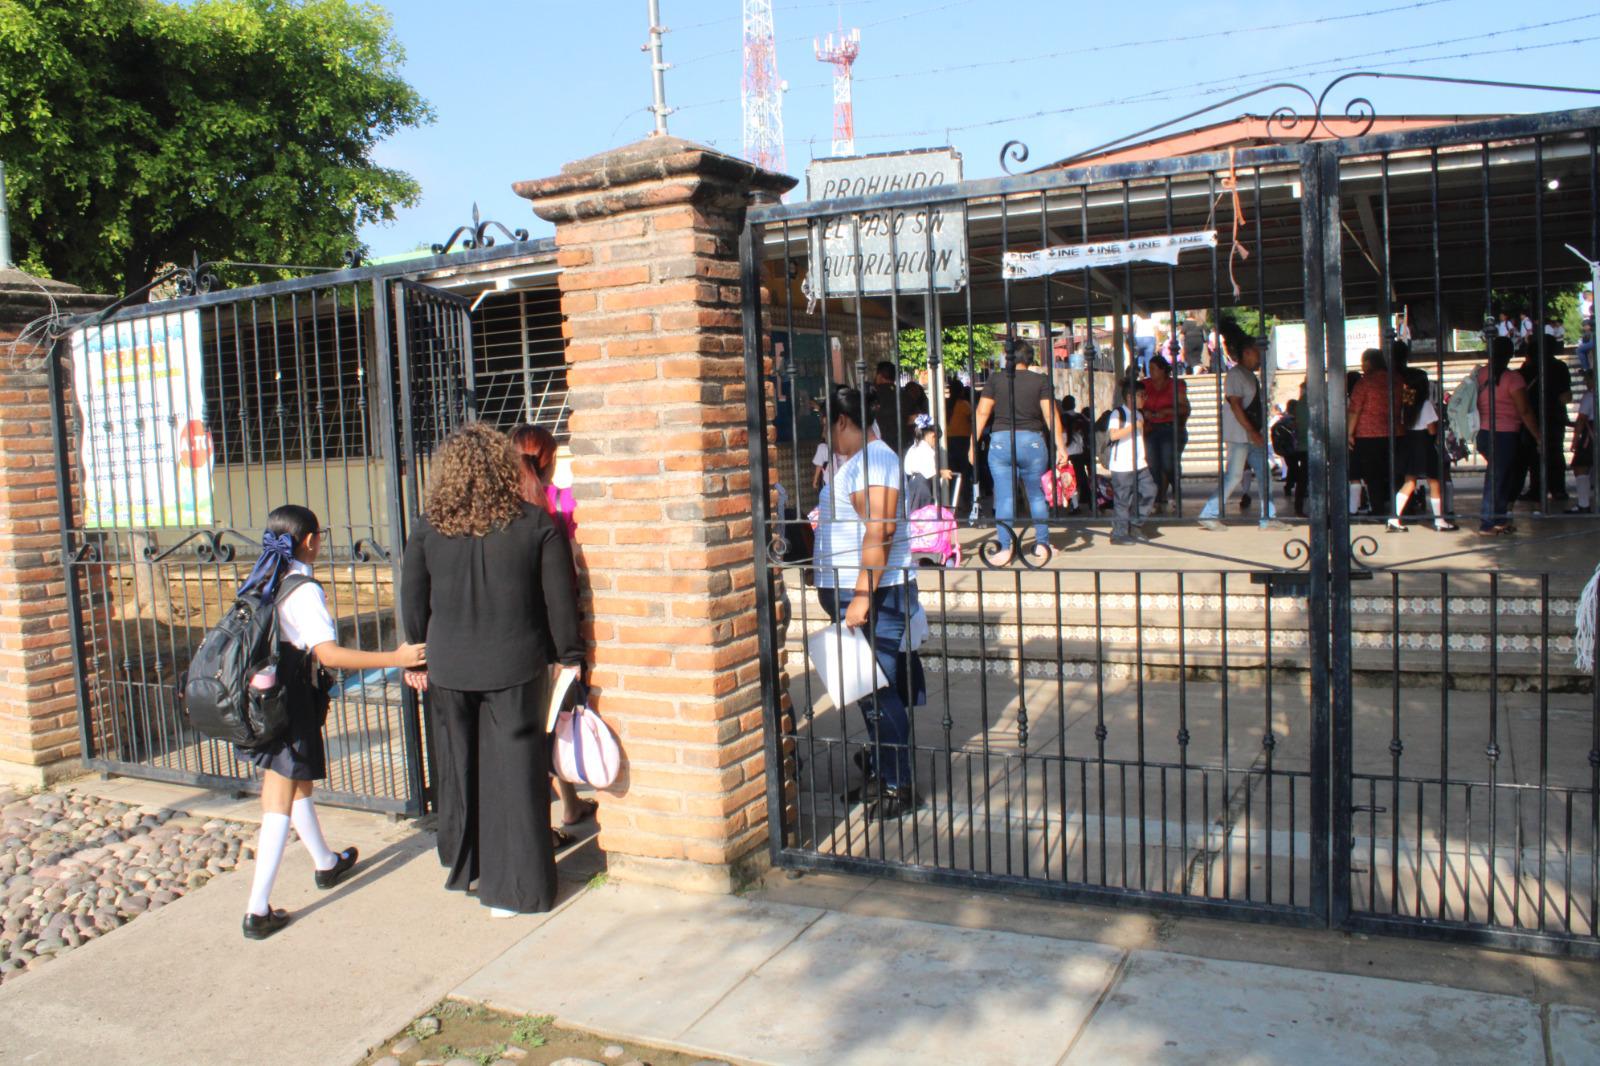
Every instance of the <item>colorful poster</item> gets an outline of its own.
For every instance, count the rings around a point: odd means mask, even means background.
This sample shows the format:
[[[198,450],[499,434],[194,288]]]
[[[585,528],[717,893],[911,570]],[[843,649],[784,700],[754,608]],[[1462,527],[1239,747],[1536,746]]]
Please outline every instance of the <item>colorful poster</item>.
[[[201,320],[197,309],[107,323],[78,330],[71,337],[74,389],[83,428],[80,457],[84,492],[83,523],[88,529],[206,527],[213,523],[212,476],[212,442],[207,429],[202,375]]]

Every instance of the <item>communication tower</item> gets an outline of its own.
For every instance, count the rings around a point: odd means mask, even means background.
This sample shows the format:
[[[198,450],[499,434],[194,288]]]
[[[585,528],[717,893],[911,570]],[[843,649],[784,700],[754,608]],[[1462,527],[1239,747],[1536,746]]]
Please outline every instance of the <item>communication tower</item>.
[[[832,154],[836,157],[855,155],[852,92],[852,67],[860,52],[860,30],[852,28],[847,35],[841,28],[837,44],[832,33],[822,42],[814,42],[816,59],[834,66],[834,120]]]
[[[743,74],[741,98],[743,113],[743,152],[747,160],[767,170],[783,173],[786,166],[782,117],[781,93],[787,87],[778,79],[772,4],[771,0],[743,0]]]

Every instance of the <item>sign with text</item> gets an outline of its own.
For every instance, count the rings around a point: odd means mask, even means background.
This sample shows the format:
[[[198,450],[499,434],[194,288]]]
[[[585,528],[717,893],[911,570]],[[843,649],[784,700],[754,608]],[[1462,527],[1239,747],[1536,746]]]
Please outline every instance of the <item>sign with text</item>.
[[[1271,347],[1276,369],[1282,371],[1303,371],[1308,368],[1307,343],[1304,322],[1279,324],[1273,328]],[[1345,346],[1347,366],[1356,367],[1360,366],[1360,355],[1365,349],[1381,347],[1380,321],[1376,316],[1345,319]]]
[[[1003,258],[1003,276],[1011,280],[1041,277],[1064,271],[1108,267],[1139,261],[1177,265],[1179,254],[1185,250],[1216,247],[1216,230],[1201,231],[1123,239],[1068,246],[1051,247],[1032,252],[1007,252]]]
[[[959,200],[947,204],[927,203],[831,216],[811,222],[809,268],[804,288],[810,298],[924,293],[961,291],[967,283],[966,234]],[[807,199],[826,200],[871,196],[891,192],[932,188],[961,181],[961,156],[950,148],[925,151],[814,161],[807,169]]]
[[[191,310],[79,329],[71,337],[74,390],[83,425],[80,458],[83,471],[85,529],[210,526],[213,521],[211,440],[206,424],[202,371],[200,312]]]

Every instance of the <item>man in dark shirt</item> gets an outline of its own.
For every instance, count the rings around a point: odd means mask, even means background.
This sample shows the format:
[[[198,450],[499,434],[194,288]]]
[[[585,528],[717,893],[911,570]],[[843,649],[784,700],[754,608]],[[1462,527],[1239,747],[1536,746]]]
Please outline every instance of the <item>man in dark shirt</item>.
[[[1522,430],[1516,466],[1512,472],[1512,484],[1519,487],[1532,475],[1522,499],[1542,502],[1547,492],[1549,499],[1565,501],[1568,497],[1565,481],[1565,445],[1569,406],[1573,391],[1571,370],[1559,353],[1559,345],[1548,335],[1536,334],[1529,339],[1538,354],[1530,354],[1520,368],[1536,418],[1542,420],[1543,440],[1548,443],[1542,448],[1526,429]],[[1542,478],[1534,471],[1542,471]]]

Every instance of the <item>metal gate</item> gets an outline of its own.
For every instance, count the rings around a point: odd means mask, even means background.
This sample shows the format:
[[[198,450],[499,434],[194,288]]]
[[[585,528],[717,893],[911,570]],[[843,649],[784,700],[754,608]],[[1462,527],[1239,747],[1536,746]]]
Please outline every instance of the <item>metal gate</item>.
[[[225,745],[192,732],[177,701],[177,685],[201,636],[225,611],[256,557],[260,532],[270,509],[289,501],[311,506],[325,526],[324,553],[316,568],[344,644],[369,649],[395,645],[401,545],[422,498],[428,459],[440,440],[474,412],[471,327],[466,300],[370,267],[126,308],[84,319],[56,350],[54,431],[67,580],[81,591],[69,601],[85,766],[93,769],[220,788],[254,789],[257,774]],[[328,790],[334,802],[383,811],[420,813],[426,805],[425,746],[417,698],[389,670],[345,675],[335,691],[325,731],[329,764]],[[73,482],[86,507],[73,507]]]
[[[1404,338],[1438,401],[1481,361],[1485,313],[1523,292],[1542,309],[1589,275],[1564,242],[1597,256],[1594,110],[1376,135],[1370,115],[1328,120],[1279,112],[1268,122],[1284,143],[1223,153],[1049,169],[1005,178],[750,210],[742,247],[746,337],[747,363],[774,861],[791,868],[823,868],[1264,921],[1415,932],[1542,950],[1594,952],[1600,740],[1594,677],[1570,666],[1575,590],[1600,558],[1588,515],[1518,514],[1519,535],[1480,542],[1469,532],[1388,532],[1382,518],[1406,440],[1396,437],[1382,478],[1367,469],[1374,520],[1348,513],[1346,350],[1373,319],[1370,346],[1392,366]],[[827,562],[809,549],[819,484],[830,476],[834,385],[869,382],[879,361],[897,362],[907,329],[921,329],[930,365],[976,381],[999,367],[993,337],[1031,334],[1056,398],[1069,391],[1090,427],[1079,482],[1099,488],[1093,447],[1140,318],[1156,318],[1174,338],[1231,320],[1263,354],[1264,395],[1286,401],[1304,378],[1304,504],[1259,482],[1246,508],[1224,499],[1225,532],[1196,530],[1202,506],[1225,486],[1229,408],[1219,374],[1192,373],[1181,379],[1193,410],[1163,514],[1132,504],[1145,533],[1134,544],[1109,543],[1114,508],[1095,490],[1035,521],[1018,483],[1013,519],[941,498],[959,521],[960,565],[918,565],[913,576],[929,626],[920,654],[928,689],[903,745],[886,741],[881,692],[857,710],[832,705],[806,641],[830,623]],[[882,817],[864,773],[901,749],[921,805],[905,817]],[[1213,231],[1168,260],[1079,265],[1118,242]],[[930,411],[950,439],[949,466],[970,481],[959,396]],[[1057,554],[996,565],[999,539],[1029,540],[1042,524]],[[1452,467],[1455,511],[1473,515],[1483,466],[1475,458]],[[903,421],[915,392],[880,387],[879,429]],[[1467,216],[1490,245],[1536,231],[1515,253],[1472,251]],[[911,528],[936,543],[938,512]],[[1390,424],[1414,398],[1390,392]],[[1290,529],[1270,528],[1273,497]],[[1508,769],[1510,735],[1527,755]],[[1047,470],[1061,458],[1046,432]]]

